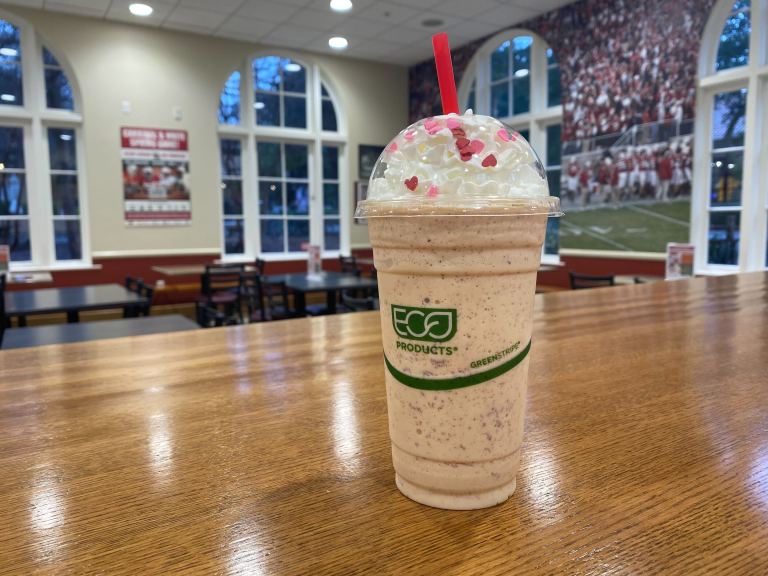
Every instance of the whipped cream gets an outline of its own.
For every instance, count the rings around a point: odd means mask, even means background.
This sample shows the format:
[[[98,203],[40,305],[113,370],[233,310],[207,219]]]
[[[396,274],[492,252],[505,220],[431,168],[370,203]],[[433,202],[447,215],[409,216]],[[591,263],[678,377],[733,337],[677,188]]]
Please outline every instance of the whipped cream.
[[[549,196],[545,170],[534,151],[521,135],[493,117],[474,114],[469,110],[463,115],[454,114],[437,116],[420,120],[399,133],[384,150],[375,167],[370,180],[367,201],[377,202],[397,201],[410,202],[427,200],[431,203],[446,204],[456,201],[506,199],[545,198]]]

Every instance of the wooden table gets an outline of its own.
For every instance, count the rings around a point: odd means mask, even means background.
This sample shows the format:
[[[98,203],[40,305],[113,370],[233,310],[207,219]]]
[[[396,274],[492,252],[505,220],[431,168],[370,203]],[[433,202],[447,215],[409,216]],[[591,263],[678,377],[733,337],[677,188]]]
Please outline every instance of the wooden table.
[[[182,315],[160,315],[148,317],[130,318],[70,324],[58,324],[16,328],[6,330],[2,343],[1,349],[9,349],[117,338],[161,333],[185,331],[199,329],[198,325]]]
[[[447,512],[415,504],[396,491],[390,459],[378,315],[362,313],[4,352],[0,356],[0,574],[471,574],[767,574],[768,566],[768,274],[756,274],[538,295],[526,434],[517,492],[506,504],[485,511]]]
[[[305,273],[298,273],[271,275],[266,275],[262,277],[265,282],[274,284],[283,282],[294,294],[294,305],[298,314],[303,316],[306,312],[306,295],[310,293],[325,292],[327,296],[325,310],[326,314],[335,314],[337,295],[341,290],[350,290],[354,291],[374,289],[378,287],[377,280],[368,276],[356,276],[356,274],[324,271],[316,276],[310,276]]]
[[[206,266],[201,264],[199,265],[164,265],[152,266],[151,270],[168,277],[188,276],[192,275],[199,276],[205,272]],[[245,271],[250,272],[257,270],[253,265],[245,265]]]
[[[42,314],[66,313],[68,322],[74,323],[79,321],[79,312],[83,311],[116,308],[124,308],[128,310],[129,314],[133,314],[142,304],[146,304],[147,299],[136,294],[117,284],[103,284],[97,285],[29,290],[6,292],[6,314],[10,317],[17,316],[19,326],[26,326],[26,316]]]

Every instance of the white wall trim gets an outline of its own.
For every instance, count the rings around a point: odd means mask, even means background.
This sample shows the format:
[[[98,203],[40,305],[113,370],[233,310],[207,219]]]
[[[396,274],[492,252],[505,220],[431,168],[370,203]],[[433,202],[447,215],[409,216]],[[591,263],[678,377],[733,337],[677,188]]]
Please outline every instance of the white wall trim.
[[[640,252],[625,252],[602,250],[568,249],[560,249],[559,256],[572,257],[594,258],[628,260],[665,261],[666,257],[666,253]]]
[[[178,248],[176,249],[152,249],[130,250],[96,251],[92,253],[94,259],[129,258],[175,256],[193,256],[198,255],[203,256],[214,255],[219,256],[223,252],[218,248]]]

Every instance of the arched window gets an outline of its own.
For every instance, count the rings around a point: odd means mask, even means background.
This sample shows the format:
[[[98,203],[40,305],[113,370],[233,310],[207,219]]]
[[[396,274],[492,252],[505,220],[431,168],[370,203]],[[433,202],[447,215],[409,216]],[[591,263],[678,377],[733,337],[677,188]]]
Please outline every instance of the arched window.
[[[345,135],[333,93],[317,67],[286,56],[266,55],[250,59],[247,65],[231,74],[221,93],[218,113],[220,141],[222,188],[222,232],[224,257],[231,259],[251,259],[258,255],[275,256],[304,252],[307,243],[320,245],[327,252],[335,252],[348,247],[345,173]]]
[[[768,120],[760,103],[768,92],[765,37],[768,32],[768,14],[765,3],[746,0],[721,0],[715,7],[706,26],[700,53],[698,106],[696,121],[696,155],[694,167],[694,194],[692,200],[692,238],[697,247],[696,266],[697,271],[742,271],[762,269],[768,266],[768,249],[766,245],[766,231],[768,190],[768,147],[762,144],[768,135]]]
[[[81,119],[71,75],[51,49],[44,44],[32,28],[13,16],[0,12],[0,245],[10,246],[12,268],[53,267],[71,267],[89,261],[89,256],[84,241],[84,225],[82,214],[84,207],[80,131]]]
[[[556,56],[541,38],[531,32],[523,30],[504,31],[487,42],[478,51],[470,62],[462,78],[459,90],[460,102],[479,113],[494,116],[510,125],[527,139],[538,153],[547,170],[551,195],[560,196],[561,132],[562,114],[560,72]],[[559,251],[558,228],[558,219],[549,219],[544,251],[544,260],[557,260]]]

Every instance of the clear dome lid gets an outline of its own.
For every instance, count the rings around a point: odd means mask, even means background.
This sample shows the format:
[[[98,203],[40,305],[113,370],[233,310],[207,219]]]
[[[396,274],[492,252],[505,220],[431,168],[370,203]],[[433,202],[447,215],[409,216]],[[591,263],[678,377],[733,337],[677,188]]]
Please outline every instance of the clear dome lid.
[[[355,217],[366,218],[397,215],[465,214],[534,214],[561,215],[559,199],[549,195],[545,169],[535,152],[522,136],[499,120],[467,111],[464,115],[451,114],[422,119],[403,130],[389,143],[375,165],[369,183],[366,199],[358,204]]]

